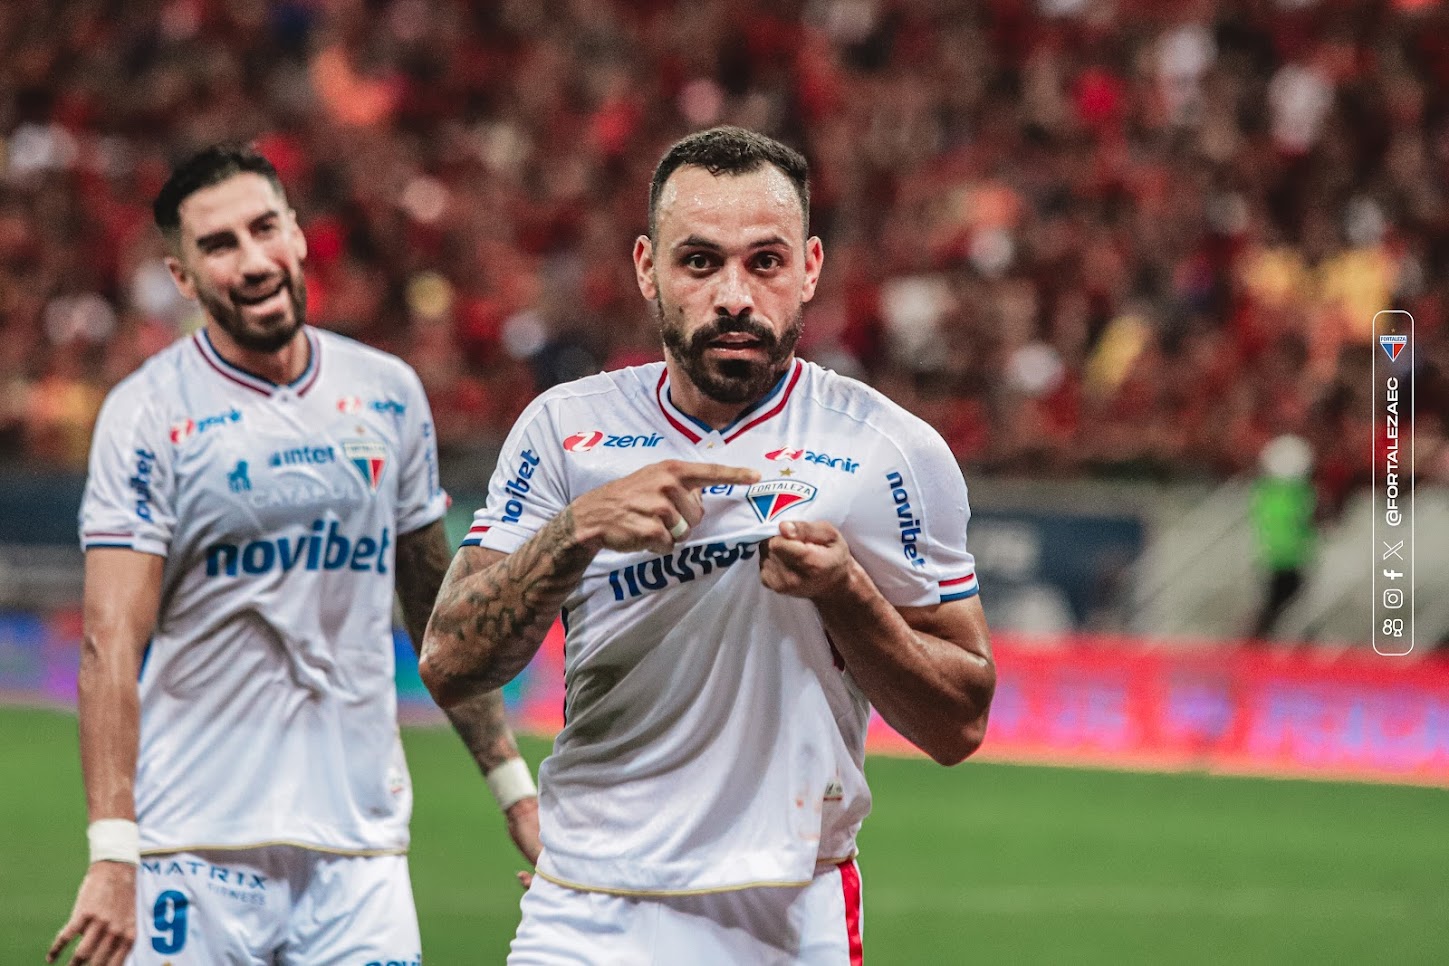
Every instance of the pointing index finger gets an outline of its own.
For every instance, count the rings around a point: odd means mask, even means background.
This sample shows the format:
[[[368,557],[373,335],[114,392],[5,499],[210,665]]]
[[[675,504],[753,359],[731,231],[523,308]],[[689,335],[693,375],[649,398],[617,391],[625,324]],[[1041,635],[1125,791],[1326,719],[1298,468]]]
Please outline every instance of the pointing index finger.
[[[731,484],[746,485],[758,482],[760,478],[759,473],[753,469],[708,463],[683,463],[678,472],[678,477],[682,485],[692,488],[709,485]]]

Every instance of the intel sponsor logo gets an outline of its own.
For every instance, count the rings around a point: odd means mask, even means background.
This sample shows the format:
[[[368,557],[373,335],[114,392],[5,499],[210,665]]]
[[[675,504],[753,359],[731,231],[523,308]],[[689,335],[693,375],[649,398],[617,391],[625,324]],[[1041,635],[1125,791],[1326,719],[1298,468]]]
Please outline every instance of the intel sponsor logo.
[[[268,461],[270,466],[275,467],[306,465],[317,465],[335,462],[336,458],[335,448],[330,446],[301,446],[272,453]]]
[[[916,544],[922,532],[921,520],[914,516],[909,494],[905,487],[902,475],[896,470],[886,474],[886,479],[891,488],[891,495],[895,506],[900,539],[905,557],[913,567],[922,567],[926,565],[925,552]]]

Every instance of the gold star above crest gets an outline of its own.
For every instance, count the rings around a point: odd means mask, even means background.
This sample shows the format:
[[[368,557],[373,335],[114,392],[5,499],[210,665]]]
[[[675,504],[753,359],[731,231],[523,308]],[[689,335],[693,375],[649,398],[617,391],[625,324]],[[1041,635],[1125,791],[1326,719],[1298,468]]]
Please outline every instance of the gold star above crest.
[[[780,471],[782,476],[789,477],[793,475],[793,470],[787,467]]]

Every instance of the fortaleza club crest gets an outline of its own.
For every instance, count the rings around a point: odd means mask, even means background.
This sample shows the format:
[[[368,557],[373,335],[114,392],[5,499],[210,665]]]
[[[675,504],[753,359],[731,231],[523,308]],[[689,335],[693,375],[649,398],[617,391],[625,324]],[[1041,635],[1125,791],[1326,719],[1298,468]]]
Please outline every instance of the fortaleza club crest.
[[[387,448],[382,442],[371,440],[345,440],[342,445],[346,457],[358,471],[371,490],[376,491],[384,473],[387,461]]]
[[[1395,361],[1409,340],[1407,335],[1379,335],[1380,344],[1390,361]]]
[[[747,500],[761,522],[770,523],[790,509],[813,501],[817,493],[817,487],[801,480],[785,479],[775,479],[752,484],[746,492]]]

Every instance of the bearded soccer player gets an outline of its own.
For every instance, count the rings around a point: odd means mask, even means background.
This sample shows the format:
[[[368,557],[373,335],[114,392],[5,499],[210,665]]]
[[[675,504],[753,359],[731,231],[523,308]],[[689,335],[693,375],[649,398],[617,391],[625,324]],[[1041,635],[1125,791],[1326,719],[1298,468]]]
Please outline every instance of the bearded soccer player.
[[[419,961],[421,946],[406,857],[412,793],[396,720],[391,620],[395,590],[414,641],[421,636],[449,557],[428,403],[416,374],[401,360],[305,324],[304,239],[272,165],[249,149],[211,148],[178,167],[153,206],[176,285],[205,309],[205,327],[155,356],[111,393],[98,419],[81,517],[85,562],[85,630],[79,681],[80,738],[92,860],[70,917],[49,951],[52,961],[77,937],[73,962],[318,964]],[[449,715],[507,811],[510,832],[527,859],[538,854],[536,797],[495,693],[477,689]]]
[[[814,293],[824,258],[821,241],[808,235],[808,182],[805,158],[773,140],[735,127],[691,135],[670,148],[656,170],[650,196],[650,232],[634,244],[639,291],[658,309],[666,360],[556,386],[527,407],[504,446],[488,497],[444,582],[424,641],[423,677],[440,704],[451,706],[506,683],[526,665],[560,609],[566,630],[566,725],[541,770],[541,854],[508,961],[513,964],[598,963],[662,964],[860,963],[861,890],[854,840],[871,803],[862,764],[869,707],[942,765],[960,762],[981,744],[996,678],[971,555],[966,549],[967,492],[959,467],[937,433],[875,390],[795,357],[804,304]]]

